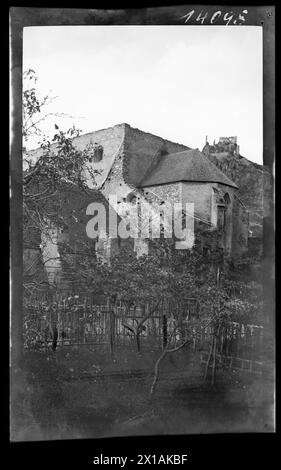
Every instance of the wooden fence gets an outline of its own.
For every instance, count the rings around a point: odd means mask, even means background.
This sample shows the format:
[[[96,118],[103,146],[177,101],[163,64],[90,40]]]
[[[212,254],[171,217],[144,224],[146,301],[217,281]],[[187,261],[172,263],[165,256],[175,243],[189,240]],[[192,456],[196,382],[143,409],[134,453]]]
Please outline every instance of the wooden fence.
[[[122,303],[112,305],[109,301],[100,305],[96,305],[90,296],[57,297],[54,302],[50,303],[50,299],[36,299],[31,302],[27,302],[24,307],[26,345],[27,349],[34,346],[49,347],[54,343],[54,333],[56,333],[56,347],[87,346],[102,348],[112,353],[119,348],[135,348],[136,345],[134,331],[138,323],[148,312],[152,305],[146,305],[128,308]],[[213,332],[211,326],[203,326],[199,319],[199,306],[197,300],[189,298],[178,304],[167,302],[161,304],[142,326],[140,336],[141,349],[162,350],[175,326],[182,324],[183,332],[187,325],[191,333],[193,350],[201,350],[201,359],[204,363],[204,354],[208,351]],[[217,341],[217,351],[218,357],[227,362],[229,358],[239,358],[260,361],[264,334],[264,328],[260,325],[248,325],[234,322],[230,322],[222,329]],[[180,327],[173,339],[173,343],[179,343],[181,339]]]
[[[57,346],[89,345],[108,346],[112,349],[119,346],[130,346],[134,341],[134,335],[133,331],[141,320],[153,306],[147,304],[140,306],[128,308],[122,303],[112,305],[109,301],[101,305],[95,305],[90,297],[83,297],[76,296],[62,298],[50,303],[49,299],[35,300],[26,303],[24,307],[25,326],[26,334],[34,331],[34,341],[43,346],[52,344],[55,330],[57,334]],[[144,347],[153,346],[153,349],[161,349],[174,326],[174,318],[180,316],[188,319],[198,315],[198,305],[195,299],[187,299],[183,304],[176,305],[169,303],[161,304],[161,308],[157,308],[148,320],[142,325],[140,336]],[[32,346],[32,341],[26,341],[26,347]]]

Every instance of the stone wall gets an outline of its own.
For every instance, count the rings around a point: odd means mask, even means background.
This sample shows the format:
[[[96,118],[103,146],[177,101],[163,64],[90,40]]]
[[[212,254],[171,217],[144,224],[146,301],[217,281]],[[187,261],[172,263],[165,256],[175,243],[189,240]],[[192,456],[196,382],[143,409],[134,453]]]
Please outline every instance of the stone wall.
[[[123,145],[122,147],[116,156],[111,168],[109,172],[106,181],[102,185],[100,189],[103,194],[107,199],[111,195],[116,195],[118,201],[122,201],[134,188],[126,183],[124,180],[123,171],[124,154],[124,150]]]
[[[200,219],[207,231],[212,230],[211,223],[214,229],[217,229],[217,206],[218,202],[216,198],[215,191],[219,192],[222,198],[228,193],[229,198],[229,203],[226,210],[226,221],[224,231],[217,235],[222,239],[220,240],[225,251],[229,253],[232,251],[236,254],[244,252],[247,247],[248,231],[248,215],[247,211],[235,196],[236,190],[223,184],[215,183],[203,183],[181,182],[170,184],[154,186],[143,189],[145,198],[153,204],[163,201],[189,203],[194,203],[194,213],[196,220]]]
[[[160,203],[160,200],[167,201],[171,203],[180,202],[182,201],[182,183],[178,182],[179,183],[172,183],[163,185],[151,186],[148,188],[143,188],[144,194],[147,198],[150,194],[158,196]]]
[[[79,150],[84,150],[87,145],[96,143],[103,147],[103,157],[101,161],[97,162],[91,162],[90,168],[93,169],[101,170],[101,174],[96,176],[96,181],[99,187],[104,182],[107,177],[115,158],[121,149],[124,139],[124,133],[125,129],[123,124],[122,124],[109,128],[100,130],[77,137],[74,141],[75,147]],[[88,174],[87,183],[89,187],[93,187],[91,181],[92,177]]]
[[[181,202],[184,204],[187,203],[194,203],[194,212],[203,219],[209,222],[211,221],[212,197],[212,183],[177,182],[179,183],[172,183],[163,185],[151,186],[148,188],[144,188],[144,195],[156,194],[162,200],[172,203]]]

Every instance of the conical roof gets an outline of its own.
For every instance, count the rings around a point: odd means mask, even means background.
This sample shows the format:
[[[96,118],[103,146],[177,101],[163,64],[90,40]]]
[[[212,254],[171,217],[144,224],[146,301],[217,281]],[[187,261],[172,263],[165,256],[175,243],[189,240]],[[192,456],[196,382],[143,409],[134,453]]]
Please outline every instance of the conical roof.
[[[196,149],[192,149],[166,155],[161,158],[156,166],[152,169],[151,173],[147,174],[140,184],[141,187],[145,187],[182,181],[199,182],[214,182],[219,183],[236,188],[238,189],[237,185],[232,181],[218,168],[212,163],[208,159],[203,153]]]

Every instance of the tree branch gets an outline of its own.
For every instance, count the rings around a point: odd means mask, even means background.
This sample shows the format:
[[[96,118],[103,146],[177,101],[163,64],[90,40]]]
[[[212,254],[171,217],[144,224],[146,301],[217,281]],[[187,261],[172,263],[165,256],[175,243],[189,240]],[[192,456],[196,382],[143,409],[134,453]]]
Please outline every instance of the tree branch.
[[[186,338],[183,343],[176,347],[169,350],[169,346],[171,342],[173,336],[176,331],[177,327],[176,325],[170,335],[166,345],[162,353],[158,359],[155,364],[154,371],[154,377],[150,390],[150,397],[152,397],[153,393],[154,393],[157,382],[159,378],[159,367],[161,362],[165,357],[167,354],[175,352],[179,350],[184,347],[187,343],[192,341],[188,338]]]

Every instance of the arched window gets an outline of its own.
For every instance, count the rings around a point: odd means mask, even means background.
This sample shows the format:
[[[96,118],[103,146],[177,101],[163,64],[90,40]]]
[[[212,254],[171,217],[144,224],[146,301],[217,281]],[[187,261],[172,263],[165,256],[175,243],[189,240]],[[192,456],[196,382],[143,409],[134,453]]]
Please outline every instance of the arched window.
[[[230,198],[228,193],[225,193],[224,198],[225,203],[227,206],[230,202]]]
[[[231,201],[230,197],[228,193],[224,193],[221,189],[217,188],[213,188],[217,210],[217,226],[218,230],[220,230],[225,231],[227,222],[227,217],[228,209],[230,205]]]

